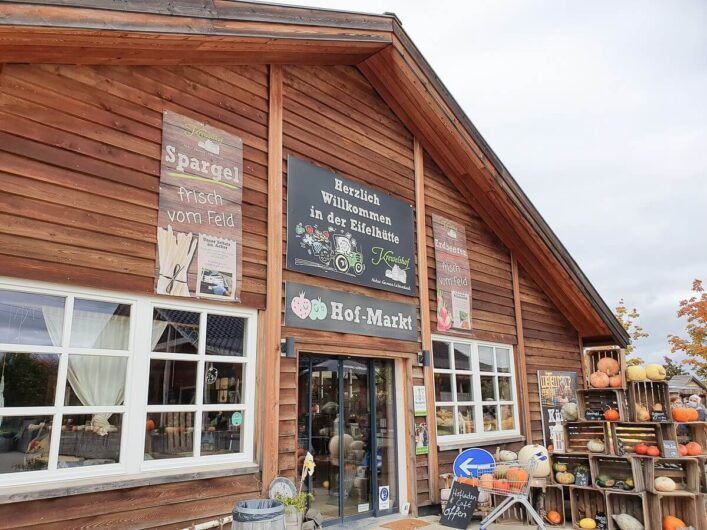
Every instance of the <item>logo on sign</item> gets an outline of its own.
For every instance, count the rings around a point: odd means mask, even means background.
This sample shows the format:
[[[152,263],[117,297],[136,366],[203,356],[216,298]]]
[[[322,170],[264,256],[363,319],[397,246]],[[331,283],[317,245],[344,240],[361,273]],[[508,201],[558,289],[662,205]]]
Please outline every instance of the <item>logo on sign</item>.
[[[483,449],[473,448],[464,451],[455,459],[453,469],[456,477],[477,478],[486,473],[492,472],[495,467],[495,461],[491,453]]]
[[[387,484],[386,486],[379,486],[379,509],[381,510],[390,509],[390,488]]]

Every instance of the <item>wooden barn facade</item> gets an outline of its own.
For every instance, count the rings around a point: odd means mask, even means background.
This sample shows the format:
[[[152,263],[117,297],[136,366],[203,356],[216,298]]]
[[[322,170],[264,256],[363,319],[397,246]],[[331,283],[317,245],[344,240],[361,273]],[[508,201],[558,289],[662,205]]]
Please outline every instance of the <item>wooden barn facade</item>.
[[[628,338],[604,302],[410,40],[395,15],[372,15],[222,0],[118,2],[104,0],[0,2],[0,492],[0,528],[180,528],[230,512],[236,499],[260,497],[277,475],[296,480],[303,453],[311,451],[318,465],[311,483],[315,507],[331,522],[395,512],[408,502],[413,512],[439,503],[439,480],[461,448],[511,446],[543,440],[537,374],[539,369],[582,371],[582,347],[594,345],[626,345]]]

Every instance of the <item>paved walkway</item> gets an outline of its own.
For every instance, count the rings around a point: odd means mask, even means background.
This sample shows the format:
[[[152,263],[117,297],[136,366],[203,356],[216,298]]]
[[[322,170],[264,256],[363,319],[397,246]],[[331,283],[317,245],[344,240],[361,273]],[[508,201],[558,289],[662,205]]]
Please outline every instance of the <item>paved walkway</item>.
[[[429,525],[421,527],[416,530],[449,530],[449,528],[439,524],[439,516],[429,516],[416,518],[398,515],[384,516],[386,517],[364,519],[360,521],[349,522],[345,525],[329,526],[326,530],[389,530],[392,528],[383,526],[389,523],[401,521],[407,519],[415,519],[425,521]],[[526,530],[538,528],[536,525],[515,525],[505,524],[501,525],[493,524],[488,527],[491,530]],[[467,530],[479,530],[479,521],[473,521]],[[571,525],[565,527],[571,529]]]

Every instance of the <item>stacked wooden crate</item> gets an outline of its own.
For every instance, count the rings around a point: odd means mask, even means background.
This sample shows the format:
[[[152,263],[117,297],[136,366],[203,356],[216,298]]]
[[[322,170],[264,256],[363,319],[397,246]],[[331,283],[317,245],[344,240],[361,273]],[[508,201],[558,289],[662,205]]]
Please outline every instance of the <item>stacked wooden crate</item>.
[[[667,381],[626,381],[627,367],[624,351],[617,349],[595,349],[585,350],[586,388],[578,391],[578,419],[565,422],[565,453],[552,453],[552,482],[569,488],[571,522],[574,528],[580,528],[579,522],[586,518],[597,520],[607,517],[609,529],[621,529],[614,516],[629,515],[643,524],[646,530],[660,530],[665,517],[674,517],[697,529],[707,530],[703,515],[707,491],[707,422],[674,422],[671,413]],[[688,440],[699,444],[700,455],[666,454]],[[601,364],[617,367],[620,380],[612,375],[610,387],[603,386],[607,379],[600,375],[593,376]],[[576,480],[577,470],[585,471],[587,463],[591,472],[589,482]],[[675,484],[674,491],[663,491],[666,481],[669,489]],[[572,483],[564,473],[571,473],[575,479]],[[698,448],[693,444],[690,453],[696,453]],[[616,361],[601,361],[605,356]],[[603,388],[595,388],[591,383],[600,384]],[[668,477],[671,482],[659,477]]]

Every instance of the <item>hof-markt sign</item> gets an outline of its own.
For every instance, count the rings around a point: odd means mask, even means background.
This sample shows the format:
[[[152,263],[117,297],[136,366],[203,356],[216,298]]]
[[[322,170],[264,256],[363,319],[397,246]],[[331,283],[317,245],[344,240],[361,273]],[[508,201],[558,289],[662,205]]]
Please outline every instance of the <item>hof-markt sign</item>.
[[[286,282],[285,325],[293,327],[382,337],[413,341],[417,340],[416,305],[393,302],[298,283]]]
[[[327,170],[290,156],[288,160],[287,213],[288,217],[287,240],[287,269],[412,296],[416,294],[413,229],[413,213],[411,205],[374,189],[339,176]]]

